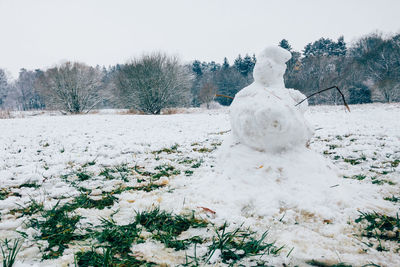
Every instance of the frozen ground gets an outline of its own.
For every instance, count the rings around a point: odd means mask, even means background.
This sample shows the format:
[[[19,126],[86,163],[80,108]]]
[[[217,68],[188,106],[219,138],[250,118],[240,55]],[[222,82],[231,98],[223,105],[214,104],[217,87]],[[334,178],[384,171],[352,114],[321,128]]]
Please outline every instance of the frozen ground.
[[[0,120],[0,240],[20,238],[23,242],[18,258],[20,266],[73,266],[75,261],[83,265],[86,259],[95,254],[102,256],[108,246],[115,262],[126,260],[132,265],[135,257],[138,265],[148,263],[191,266],[208,264],[223,265],[235,262],[247,266],[253,265],[288,266],[315,264],[333,265],[343,261],[356,267],[372,263],[381,266],[398,266],[400,261],[399,227],[400,223],[396,216],[399,211],[400,155],[400,104],[351,106],[352,112],[347,114],[342,107],[312,106],[305,116],[317,130],[309,148],[324,156],[340,179],[328,185],[324,192],[314,192],[299,181],[288,189],[297,200],[284,193],[286,186],[277,186],[277,180],[252,183],[252,174],[278,164],[271,158],[271,166],[261,165],[241,181],[228,181],[223,175],[219,158],[220,146],[231,133],[227,110],[157,116],[104,114],[67,116],[39,116]],[[178,214],[190,219],[189,226],[179,230],[156,229],[146,221],[140,221],[136,213],[146,214],[158,207],[169,216],[154,216],[154,220],[170,218],[172,222],[180,221]],[[257,206],[257,201],[271,199],[271,208],[286,200],[290,208],[274,210]],[[240,206],[247,197],[237,193],[254,194],[254,207],[244,208]],[[122,237],[134,235],[127,227],[133,226],[138,236],[128,241]],[[306,178],[307,168],[298,168],[299,176]],[[119,246],[127,241],[128,252]],[[303,160],[292,155],[294,164]],[[332,202],[318,200],[332,196]],[[267,231],[268,235],[261,241],[262,234]],[[86,253],[93,247],[95,253]],[[244,184],[246,190],[238,191]],[[340,190],[349,187],[351,191]]]

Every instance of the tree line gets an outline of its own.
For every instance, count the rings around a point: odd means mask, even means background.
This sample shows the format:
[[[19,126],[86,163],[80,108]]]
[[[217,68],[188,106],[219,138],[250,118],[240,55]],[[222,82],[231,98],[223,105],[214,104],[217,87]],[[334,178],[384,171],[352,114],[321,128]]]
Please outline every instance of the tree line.
[[[94,108],[126,108],[138,110],[150,114],[160,114],[163,109],[172,107],[210,105],[214,100],[223,105],[229,105],[237,92],[253,82],[253,69],[257,58],[253,55],[238,56],[231,65],[226,57],[222,63],[194,61],[185,65],[176,57],[160,53],[150,53],[134,59],[124,64],[118,64],[107,68],[98,66],[93,67],[77,62],[67,62],[45,70],[31,70],[21,69],[18,77],[14,82],[9,82],[5,70],[0,69],[0,108],[21,110],[56,109],[66,113],[76,113],[87,112]],[[384,37],[376,32],[360,38],[349,47],[342,36],[336,40],[322,38],[307,44],[301,52],[293,50],[288,40],[284,39],[278,45],[291,52],[292,58],[287,63],[287,68],[284,78],[286,87],[297,89],[307,95],[324,88],[336,85],[342,89],[351,104],[377,102],[391,102],[400,101],[400,34]],[[332,90],[309,99],[311,104],[335,104],[341,101],[338,93]]]
[[[358,39],[348,49],[343,37],[339,37],[337,41],[322,38],[306,45],[302,53],[292,50],[290,45],[287,40],[282,40],[279,45],[292,53],[292,58],[287,64],[287,69],[284,77],[286,86],[290,88],[295,88],[308,95],[318,90],[336,85],[344,91],[351,104],[378,102],[396,102],[400,101],[400,34],[384,38],[379,33],[373,33]],[[324,94],[318,95],[310,100],[310,104],[335,104],[340,100],[340,96],[337,92],[332,90]]]

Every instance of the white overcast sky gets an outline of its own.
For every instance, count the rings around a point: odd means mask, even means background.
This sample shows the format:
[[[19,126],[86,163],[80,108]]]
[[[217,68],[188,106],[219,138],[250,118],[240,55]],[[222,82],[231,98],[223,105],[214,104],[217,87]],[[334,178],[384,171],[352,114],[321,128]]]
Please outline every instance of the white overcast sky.
[[[126,62],[129,58],[154,50],[177,54],[185,61],[196,59],[221,62],[226,55],[231,62],[239,54],[256,53],[267,45],[276,44],[285,37],[296,50],[302,50],[307,43],[322,37],[336,39],[343,34],[346,42],[350,42],[361,36],[374,31],[380,31],[387,34],[400,32],[400,0],[275,0],[140,0],[0,0],[0,68],[5,68],[16,78],[19,69],[23,67],[29,69],[49,67],[66,60],[80,61],[92,65],[109,65]]]

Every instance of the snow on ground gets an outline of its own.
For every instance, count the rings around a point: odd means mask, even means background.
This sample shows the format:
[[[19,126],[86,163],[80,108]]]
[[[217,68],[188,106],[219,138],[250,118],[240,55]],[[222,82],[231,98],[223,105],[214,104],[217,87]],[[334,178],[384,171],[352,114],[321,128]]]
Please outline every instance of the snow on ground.
[[[46,251],[50,237],[40,238],[40,229],[30,222],[34,219],[42,220],[43,212],[32,209],[32,200],[43,205],[44,210],[74,202],[83,195],[93,200],[100,200],[111,195],[117,199],[100,208],[76,207],[68,212],[81,216],[74,232],[86,232],[102,224],[101,218],[112,219],[119,225],[131,224],[136,213],[158,207],[162,210],[183,215],[194,213],[196,217],[208,222],[207,227],[191,228],[179,234],[178,240],[199,236],[205,239],[195,247],[192,243],[186,250],[177,250],[166,246],[164,241],[155,238],[155,233],[142,227],[142,242],[132,245],[130,249],[138,258],[159,264],[165,263],[173,266],[184,263],[196,251],[199,260],[208,259],[209,264],[222,265],[223,251],[216,249],[211,256],[209,249],[215,232],[227,221],[229,230],[249,227],[259,237],[267,230],[266,242],[276,241],[276,248],[284,246],[278,255],[263,255],[245,257],[239,262],[247,266],[260,262],[267,265],[280,266],[284,263],[290,266],[303,265],[312,260],[332,264],[344,262],[357,266],[372,263],[382,266],[396,266],[400,262],[399,231],[395,227],[389,235],[396,235],[397,239],[381,239],[365,234],[366,221],[355,222],[362,212],[377,212],[394,218],[399,210],[400,152],[400,105],[396,104],[351,105],[351,113],[347,113],[339,106],[312,106],[305,116],[317,131],[309,147],[320,155],[299,158],[295,151],[290,155],[293,165],[280,167],[280,154],[270,158],[255,157],[229,163],[221,161],[230,132],[229,116],[226,109],[196,113],[159,116],[104,114],[65,116],[39,116],[0,120],[0,240],[23,237],[24,243],[18,258],[21,266],[66,266],[74,263],[74,255],[79,251],[88,251],[94,240],[71,240],[59,256]],[[316,185],[307,181],[307,172],[318,173],[315,161],[332,169],[325,177],[322,170],[320,184]],[[284,170],[298,174],[298,180],[284,181]],[[242,174],[241,180],[229,180],[229,173]],[[40,262],[44,254],[55,257]]]

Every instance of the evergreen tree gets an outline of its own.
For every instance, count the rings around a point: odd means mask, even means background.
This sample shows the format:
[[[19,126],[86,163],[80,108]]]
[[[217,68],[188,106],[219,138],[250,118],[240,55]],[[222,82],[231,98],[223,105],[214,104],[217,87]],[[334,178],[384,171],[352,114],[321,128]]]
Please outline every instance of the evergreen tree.
[[[246,55],[243,59],[239,53],[239,56],[235,59],[234,64],[234,66],[237,70],[240,73],[244,76],[246,77],[253,72],[253,70],[255,63],[255,59],[254,55],[253,58],[251,57],[247,54]]]
[[[221,68],[220,64],[215,63],[215,61],[211,61],[208,65],[207,68],[209,71],[214,72],[220,69]]]
[[[289,51],[293,50],[292,49],[291,45],[290,45],[288,41],[289,40],[283,39],[279,42],[278,46],[279,46]]]
[[[234,61],[234,66],[239,72],[240,70],[240,68],[242,64],[243,60],[240,54],[238,56]]]
[[[305,47],[303,54],[305,57],[312,56],[324,56],[331,55],[335,47],[335,43],[330,39],[320,38],[320,39],[311,44],[312,43],[307,44]]]
[[[201,76],[203,74],[202,70],[202,66],[200,62],[201,61],[195,60],[192,65],[192,70],[196,75],[197,76]]]
[[[343,35],[339,37],[337,43],[332,40],[328,38],[321,38],[318,40],[312,43],[308,43],[305,47],[303,51],[303,55],[306,57],[311,56],[342,56],[346,54],[347,50]]]
[[[343,56],[346,55],[347,49],[345,41],[343,36],[340,36],[338,39],[337,44],[336,42],[335,48],[333,52],[333,55],[339,56]]]
[[[222,68],[225,69],[229,68],[230,66],[227,58],[225,56],[224,61],[222,65]]]
[[[256,58],[255,54],[253,54],[252,59],[252,60],[254,64],[255,65],[257,61]]]

